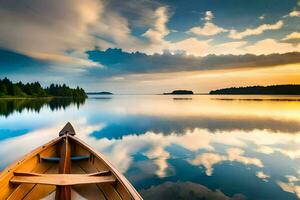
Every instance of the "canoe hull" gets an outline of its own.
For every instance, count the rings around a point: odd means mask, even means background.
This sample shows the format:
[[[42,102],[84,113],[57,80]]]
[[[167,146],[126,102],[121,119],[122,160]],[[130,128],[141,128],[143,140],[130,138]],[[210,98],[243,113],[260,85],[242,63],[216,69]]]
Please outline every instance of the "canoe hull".
[[[103,155],[94,150],[72,134],[66,133],[31,152],[19,161],[6,168],[0,175],[0,199],[48,199],[54,197],[57,199],[79,199],[105,199],[143,199],[129,182],[109,161],[105,159]],[[71,191],[63,192],[71,197],[62,197],[58,198],[58,194],[62,188]],[[68,150],[64,149],[66,138],[68,142]],[[62,154],[68,155],[69,152],[69,158],[63,158]],[[65,159],[63,163],[60,160]]]

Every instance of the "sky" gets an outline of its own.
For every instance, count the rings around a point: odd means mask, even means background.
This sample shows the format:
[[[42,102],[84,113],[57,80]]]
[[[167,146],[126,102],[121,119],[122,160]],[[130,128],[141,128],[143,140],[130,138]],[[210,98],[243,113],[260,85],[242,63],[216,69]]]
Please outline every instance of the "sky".
[[[124,94],[153,94],[171,91],[177,89],[189,89],[195,92],[204,93],[214,89],[226,87],[252,85],[291,84],[300,84],[300,0],[177,0],[129,0],[125,1],[114,0],[0,0],[0,78],[8,77],[14,81],[22,81],[26,82],[39,81],[44,87],[52,83],[65,83],[71,86],[81,86],[87,91],[108,91]]]

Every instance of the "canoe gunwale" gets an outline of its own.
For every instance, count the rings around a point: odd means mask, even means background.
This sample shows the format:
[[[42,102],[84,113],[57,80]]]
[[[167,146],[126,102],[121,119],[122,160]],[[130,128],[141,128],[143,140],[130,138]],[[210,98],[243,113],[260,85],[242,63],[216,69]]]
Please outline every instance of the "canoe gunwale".
[[[96,151],[86,143],[77,137],[70,135],[67,136],[74,140],[77,144],[81,145],[89,151],[96,157],[100,160],[110,169],[112,173],[127,191],[129,195],[130,193],[131,198],[137,200],[142,198],[136,190],[132,185],[125,177],[122,173],[121,173],[114,167],[112,163],[111,163],[100,153]]]
[[[103,164],[107,166],[107,167],[118,182],[119,182],[129,195],[131,199],[137,200],[141,200],[142,198],[136,190],[131,184],[125,177],[125,176],[116,169],[102,154],[96,151],[91,147],[87,144],[78,138],[70,134],[65,134],[55,138],[51,140],[45,144],[38,147],[33,150],[27,154],[24,155],[21,159],[16,161],[4,169],[0,174],[0,179],[3,183],[0,182],[0,188],[7,188],[0,199],[3,197],[8,198],[12,193],[12,191],[17,188],[11,184],[10,181],[14,176],[14,172],[17,172],[19,168],[24,164],[31,159],[35,159],[34,157],[38,156],[39,161],[37,162],[42,162],[40,157],[39,157],[42,152],[55,145],[65,138],[71,139],[71,140],[91,153],[95,158],[100,160]],[[32,171],[28,171],[29,174]]]
[[[1,194],[0,199],[3,197],[8,198],[17,187],[14,187],[10,182],[10,181],[14,176],[14,171],[18,170],[19,167],[22,167],[23,164],[37,156],[38,156],[44,151],[48,148],[57,144],[63,138],[59,137],[57,137],[42,145],[40,146],[31,151],[23,156],[21,159],[14,162],[3,170],[0,174],[0,180],[4,182],[0,182],[0,188]]]
[[[4,176],[8,174],[8,173],[12,173],[12,175],[14,171],[25,162],[34,157],[38,155],[44,150],[45,150],[49,147],[54,145],[59,142],[62,138],[63,137],[58,137],[54,139],[53,139],[45,144],[40,146],[36,148],[30,152],[24,155],[21,159],[14,162],[3,170],[0,174],[0,179],[4,178],[2,177]]]

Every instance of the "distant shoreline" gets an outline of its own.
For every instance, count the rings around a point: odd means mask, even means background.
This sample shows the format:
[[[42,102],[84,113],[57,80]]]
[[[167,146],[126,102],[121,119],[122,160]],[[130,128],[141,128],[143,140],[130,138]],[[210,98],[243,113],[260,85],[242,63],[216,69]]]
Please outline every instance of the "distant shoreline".
[[[6,100],[13,99],[51,99],[55,98],[68,99],[70,98],[75,99],[82,99],[80,98],[85,99],[81,97],[65,96],[53,96],[37,97],[29,97],[31,96],[26,97],[10,96],[2,96],[1,98],[0,96],[0,100],[3,99],[8,99]]]
[[[169,93],[163,93],[163,95],[194,95],[194,92],[190,90],[175,90]]]
[[[255,86],[239,87],[235,87],[219,89],[210,91],[209,94],[212,95],[300,95],[300,85],[273,85],[269,86]]]
[[[115,95],[113,93],[105,91],[101,92],[88,92],[85,94],[90,95]]]

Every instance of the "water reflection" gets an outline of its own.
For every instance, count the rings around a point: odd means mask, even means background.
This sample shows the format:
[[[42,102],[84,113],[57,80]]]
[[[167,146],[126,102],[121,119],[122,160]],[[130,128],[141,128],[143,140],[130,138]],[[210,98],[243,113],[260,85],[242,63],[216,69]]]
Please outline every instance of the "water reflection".
[[[187,181],[188,182],[166,182],[162,184],[155,186],[153,186],[148,189],[141,190],[141,192],[142,196],[146,199],[185,199],[194,200],[198,199],[213,200],[222,200],[227,199],[236,200],[240,200],[247,199],[241,194],[237,194],[232,197],[229,197],[224,194],[219,190],[213,191],[206,187],[202,185]]]
[[[142,194],[145,199],[272,199],[285,200],[300,198],[300,102],[296,101],[217,101],[205,96],[195,96],[192,100],[174,101],[173,97],[163,96],[115,96],[108,100],[93,98],[87,100],[78,110],[74,104],[69,106],[64,110],[51,110],[50,106],[42,108],[39,113],[30,113],[26,109],[18,113],[13,113],[7,118],[0,118],[0,135],[13,135],[13,137],[0,136],[0,169],[34,148],[57,136],[58,132],[66,121],[71,121],[74,125],[79,137],[104,154],[113,163],[117,166]],[[13,152],[15,156],[7,156]],[[18,146],[18,152],[13,151]],[[30,121],[33,125],[29,126]]]
[[[85,100],[85,99],[62,98],[47,98],[29,99],[26,98],[22,99],[0,99],[0,115],[6,116],[6,117],[15,112],[19,112],[20,113],[24,110],[30,111],[39,112],[43,106],[49,106],[50,110],[52,111],[60,109],[65,109],[72,104],[76,105],[78,109],[80,107],[79,106],[84,104]]]
[[[193,116],[188,118],[184,117],[163,117],[135,115],[125,116],[115,117],[113,121],[103,119],[102,121],[106,123],[105,127],[90,134],[98,139],[103,138],[114,139],[121,138],[124,136],[134,134],[139,136],[148,132],[161,133],[164,135],[177,134],[184,134],[188,131],[192,131],[197,128],[208,129],[211,133],[227,130],[225,131],[241,130],[245,131],[258,130],[269,130],[275,132],[279,132],[296,133],[300,131],[300,124],[298,120],[282,120],[265,117],[258,117],[230,116],[232,117],[224,116],[215,117],[211,116]]]
[[[173,98],[173,100],[192,100],[192,98]]]

